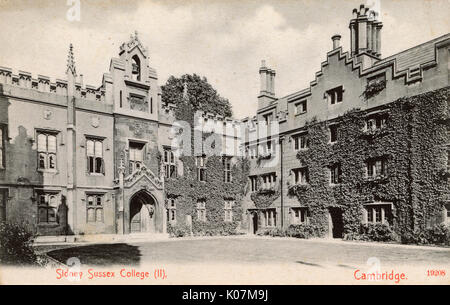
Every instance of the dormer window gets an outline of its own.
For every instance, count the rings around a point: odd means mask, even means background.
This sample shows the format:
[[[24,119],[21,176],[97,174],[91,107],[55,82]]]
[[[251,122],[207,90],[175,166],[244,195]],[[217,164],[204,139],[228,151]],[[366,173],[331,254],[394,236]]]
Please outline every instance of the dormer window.
[[[327,91],[326,94],[327,100],[329,104],[333,105],[339,103],[343,101],[343,90],[344,92],[343,86],[338,86],[340,87],[337,87]]]
[[[132,67],[132,73],[131,78],[134,80],[141,81],[141,66],[139,57],[136,55],[135,54],[132,58],[132,63],[131,61]]]

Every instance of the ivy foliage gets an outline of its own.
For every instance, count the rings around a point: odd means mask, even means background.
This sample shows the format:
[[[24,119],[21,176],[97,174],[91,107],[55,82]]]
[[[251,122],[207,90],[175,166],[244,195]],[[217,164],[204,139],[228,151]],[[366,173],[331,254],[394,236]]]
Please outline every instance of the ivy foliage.
[[[249,168],[249,162],[246,158],[233,157],[231,169],[232,182],[224,182],[224,168],[222,156],[206,156],[205,164],[206,172],[206,181],[198,181],[194,152],[195,138],[215,137],[215,134],[197,134],[202,131],[194,130],[194,115],[197,110],[207,111],[214,114],[227,117],[232,115],[231,106],[227,100],[219,96],[205,78],[201,78],[195,75],[184,75],[180,78],[170,77],[166,84],[162,88],[163,93],[162,98],[164,103],[171,102],[177,105],[175,112],[176,119],[188,122],[191,127],[191,153],[179,157],[183,164],[183,176],[167,179],[165,185],[166,197],[175,199],[176,205],[176,225],[170,225],[169,230],[173,236],[183,236],[188,234],[186,227],[187,223],[186,216],[191,214],[192,220],[192,231],[194,235],[227,235],[236,234],[242,217],[241,201],[245,193]],[[200,200],[205,200],[206,212],[206,221],[202,221],[197,218],[196,204]],[[225,221],[225,200],[233,200],[232,213],[232,221]],[[187,99],[183,99],[183,90],[185,81],[187,83],[188,93]],[[216,139],[220,141],[221,137],[217,135]]]
[[[309,187],[291,188],[289,194],[298,198],[301,203],[309,208],[311,225],[328,229],[327,211],[331,207],[341,208],[345,234],[361,234],[364,203],[376,201],[393,202],[393,217],[392,230],[401,237],[410,235],[424,230],[440,222],[444,202],[449,196],[449,185],[446,174],[447,154],[445,144],[449,142],[447,131],[449,114],[448,105],[449,87],[442,89],[411,97],[401,98],[385,106],[386,123],[382,130],[369,133],[365,131],[366,112],[359,109],[352,110],[337,119],[338,129],[338,142],[329,144],[328,123],[314,120],[307,124],[309,143],[309,149],[298,153],[297,158],[302,165],[309,166]],[[366,179],[366,161],[375,158],[381,158],[387,161],[387,175],[378,179]],[[335,186],[330,185],[329,167],[334,164],[340,164],[342,182]]]

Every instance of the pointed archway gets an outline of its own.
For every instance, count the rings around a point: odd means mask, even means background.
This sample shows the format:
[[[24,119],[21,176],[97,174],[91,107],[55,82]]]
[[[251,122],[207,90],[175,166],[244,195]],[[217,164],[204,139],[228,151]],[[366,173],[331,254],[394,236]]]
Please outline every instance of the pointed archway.
[[[157,233],[157,223],[159,222],[157,210],[157,202],[155,198],[150,193],[145,190],[140,190],[133,195],[130,200],[130,212],[129,233]]]

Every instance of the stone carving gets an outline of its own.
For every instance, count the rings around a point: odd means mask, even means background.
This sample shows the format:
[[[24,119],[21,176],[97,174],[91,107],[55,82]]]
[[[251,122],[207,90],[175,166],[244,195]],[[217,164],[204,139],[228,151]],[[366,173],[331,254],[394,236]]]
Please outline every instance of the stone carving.
[[[130,107],[130,109],[139,111],[148,112],[148,101],[146,97],[137,96],[131,95],[128,99]]]
[[[52,115],[52,111],[48,109],[44,110],[44,119],[49,120],[51,119]]]
[[[120,52],[133,50],[132,49],[137,46],[139,47],[139,48],[146,57],[147,55],[147,49],[143,46],[138,37],[138,33],[136,30],[134,37],[132,34],[130,37],[130,41],[127,43],[123,43],[120,47]]]
[[[100,118],[97,116],[95,116],[91,118],[91,125],[95,128],[99,127],[100,123]]]
[[[133,132],[135,136],[140,136],[144,133],[148,132],[148,129],[146,124],[141,122],[135,122],[130,128]]]
[[[126,177],[125,177],[124,181],[128,186],[132,185],[137,181],[143,176],[147,176],[152,183],[159,189],[163,189],[163,183],[161,179],[156,176],[153,172],[144,165],[143,165],[138,169],[136,170],[131,174]]]

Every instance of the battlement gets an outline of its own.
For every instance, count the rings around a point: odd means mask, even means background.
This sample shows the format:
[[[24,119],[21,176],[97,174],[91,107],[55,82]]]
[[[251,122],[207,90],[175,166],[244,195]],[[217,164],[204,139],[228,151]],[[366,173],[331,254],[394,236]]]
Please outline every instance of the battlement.
[[[29,72],[19,70],[15,74],[12,68],[0,67],[0,84],[13,86],[45,93],[51,93],[62,96],[68,96],[67,89],[68,84],[67,80],[58,79],[52,80],[50,77],[39,74],[35,77]],[[105,100],[105,90],[103,86],[97,87],[89,85],[83,86],[82,82],[77,82],[75,85],[75,97],[86,100],[104,102]]]

